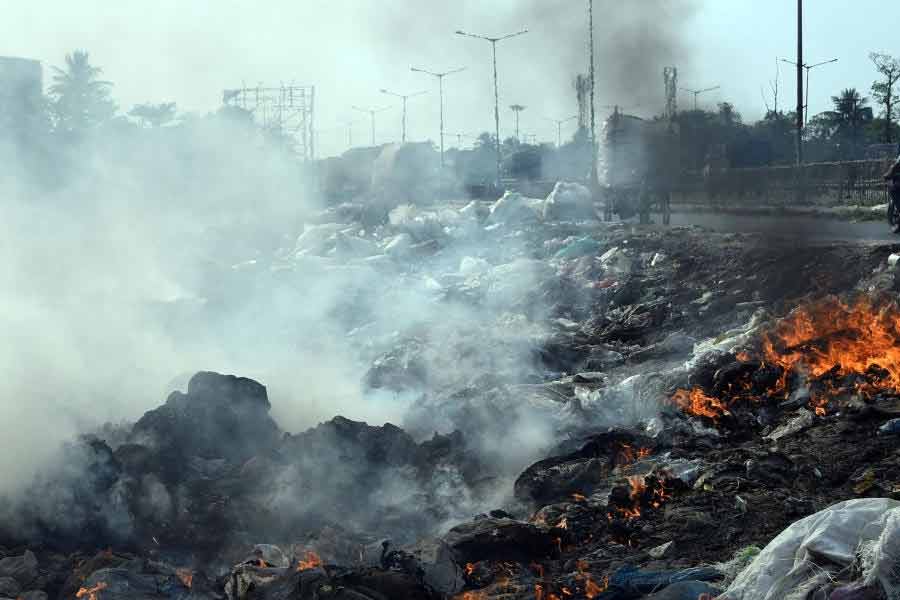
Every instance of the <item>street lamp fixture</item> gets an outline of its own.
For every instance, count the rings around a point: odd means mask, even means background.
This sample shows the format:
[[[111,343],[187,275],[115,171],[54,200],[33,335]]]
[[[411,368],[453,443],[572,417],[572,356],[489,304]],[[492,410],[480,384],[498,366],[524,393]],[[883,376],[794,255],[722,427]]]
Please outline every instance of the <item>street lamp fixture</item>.
[[[691,93],[694,95],[694,110],[696,111],[698,108],[698,98],[701,94],[720,89],[722,87],[718,85],[717,86],[701,89],[679,88],[683,91]]]
[[[578,118],[578,115],[576,115],[563,119],[556,119],[548,117],[543,117],[547,120],[556,123],[557,127],[557,148],[561,147],[561,129],[563,124],[567,122]]]
[[[810,71],[815,68],[833,63],[838,62],[838,57],[830,60],[824,61],[811,65],[801,64],[800,67],[806,70],[806,88],[805,92],[803,123],[806,124],[808,120],[809,104],[809,89]],[[781,57],[780,61],[798,67],[797,62],[782,58]]]
[[[501,173],[501,161],[502,163],[500,140],[498,79],[497,71],[496,46],[498,42],[528,33],[527,28],[520,31],[499,37],[491,37],[474,34],[459,30],[455,32],[458,35],[482,40],[490,42],[492,47],[494,91],[495,140],[496,158],[496,183],[498,188],[500,187]]]
[[[373,147],[376,145],[375,138],[376,138],[375,131],[375,115],[379,113],[387,110],[392,107],[388,106],[377,108],[364,108],[353,105],[352,108],[360,112],[366,113],[370,115],[371,123],[371,143]]]
[[[443,81],[444,77],[452,74],[459,73],[467,68],[463,67],[448,71],[442,72],[436,72],[414,67],[409,68],[413,72],[422,73],[436,77],[439,83],[440,122],[440,160],[441,174],[444,170],[444,114],[443,91]]]
[[[422,91],[411,94],[400,94],[385,89],[381,89],[380,92],[384,94],[394,96],[402,99],[402,129],[401,142],[406,144],[406,133],[407,99],[425,94],[428,91]]]

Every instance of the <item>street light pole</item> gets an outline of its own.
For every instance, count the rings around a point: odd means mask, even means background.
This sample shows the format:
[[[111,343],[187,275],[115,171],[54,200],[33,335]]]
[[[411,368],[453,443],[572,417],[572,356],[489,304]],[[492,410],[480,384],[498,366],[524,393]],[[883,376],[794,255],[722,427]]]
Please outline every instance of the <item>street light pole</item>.
[[[591,151],[591,189],[593,202],[596,202],[599,194],[598,153],[598,148],[596,136],[595,101],[595,62],[594,39],[593,12],[593,0],[588,0],[589,53],[590,102]],[[611,204],[607,201],[604,213],[604,220],[611,220]]]
[[[376,145],[375,138],[376,140],[375,117],[376,114],[387,110],[392,107],[370,108],[363,108],[355,106],[352,106],[353,109],[370,115],[371,123],[371,143],[373,147]]]
[[[509,107],[515,113],[515,137],[517,141],[521,141],[519,130],[519,121],[520,113],[525,110],[526,106],[518,104],[514,104]]]
[[[455,31],[457,35],[475,38],[485,40],[491,43],[492,49],[493,74],[494,88],[494,102],[496,162],[496,184],[499,190],[501,178],[501,165],[502,161],[500,141],[499,110],[499,96],[496,51],[497,42],[501,41],[527,33],[527,28],[520,31],[500,37],[490,37],[469,33],[459,30]]]
[[[547,120],[556,123],[557,127],[557,148],[561,147],[561,130],[562,124],[574,119],[578,119],[578,115],[574,115],[565,119],[555,119],[547,117],[543,117]]]
[[[803,121],[804,125],[808,122],[809,104],[810,72],[814,68],[833,63],[838,62],[838,58],[836,58],[811,65],[801,65],[806,71],[806,76],[805,103],[803,109],[804,117]],[[796,66],[796,62],[781,58],[781,61],[792,65]]]
[[[426,91],[422,91],[411,94],[400,94],[384,89],[380,89],[381,93],[397,97],[402,99],[402,128],[401,143],[406,143],[406,128],[407,106],[407,102],[408,98],[419,96],[428,92]]]
[[[460,72],[467,68],[463,67],[449,71],[441,72],[434,72],[419,68],[411,67],[411,71],[423,73],[437,77],[439,84],[440,119],[440,160],[441,174],[444,170],[444,113],[443,90],[443,80],[445,76]]]
[[[698,108],[698,95],[719,89],[722,86],[715,86],[713,87],[697,90],[686,88],[681,88],[683,91],[691,93],[694,95],[694,110],[696,111]]]

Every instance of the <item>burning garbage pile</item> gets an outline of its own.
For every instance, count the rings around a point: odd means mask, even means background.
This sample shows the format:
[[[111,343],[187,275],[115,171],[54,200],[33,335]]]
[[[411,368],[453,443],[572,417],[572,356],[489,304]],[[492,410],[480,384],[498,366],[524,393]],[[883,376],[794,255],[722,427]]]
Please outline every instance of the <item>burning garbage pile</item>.
[[[689,389],[679,389],[671,396],[671,402],[688,414],[719,422],[731,422],[740,411],[759,413],[761,409],[795,409],[805,406],[820,417],[855,404],[872,402],[900,394],[900,306],[891,298],[874,299],[868,296],[860,296],[850,301],[832,297],[802,305],[763,332],[756,348],[739,350],[733,355],[724,355],[717,370]]]
[[[279,302],[248,312],[277,320],[279,333],[293,326],[291,309],[314,297],[325,296],[327,331],[355,361],[338,375],[355,380],[374,402],[406,402],[402,422],[377,426],[337,416],[296,434],[281,429],[264,385],[248,379],[203,371],[134,423],[107,428],[69,444],[57,467],[41,473],[20,497],[0,504],[0,598],[160,598],[381,600],[385,598],[542,600],[716,597],[764,545],[793,523],[842,500],[900,496],[900,461],[895,460],[892,419],[900,417],[896,348],[900,312],[889,300],[828,296],[846,291],[883,259],[884,249],[800,248],[786,252],[752,236],[717,235],[690,229],[634,230],[628,225],[554,221],[558,214],[590,215],[582,189],[543,203],[510,192],[491,207],[396,208],[386,223],[362,227],[351,210],[332,210],[275,257],[229,268],[224,291],[274,285]],[[789,276],[791,269],[820,273],[809,280]],[[229,311],[227,292],[215,310]]]

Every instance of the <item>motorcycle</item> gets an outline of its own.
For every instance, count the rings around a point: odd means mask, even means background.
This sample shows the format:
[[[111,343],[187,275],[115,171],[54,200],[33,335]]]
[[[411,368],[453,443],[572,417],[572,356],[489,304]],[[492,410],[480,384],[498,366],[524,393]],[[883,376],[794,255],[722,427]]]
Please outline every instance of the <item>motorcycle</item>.
[[[894,177],[886,177],[888,189],[888,201],[887,214],[888,222],[896,233],[900,233],[900,182]]]

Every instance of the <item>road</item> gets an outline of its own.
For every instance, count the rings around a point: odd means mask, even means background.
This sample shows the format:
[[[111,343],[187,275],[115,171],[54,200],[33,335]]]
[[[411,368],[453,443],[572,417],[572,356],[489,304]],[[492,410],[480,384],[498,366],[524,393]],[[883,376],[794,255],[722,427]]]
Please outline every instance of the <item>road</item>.
[[[900,243],[900,236],[892,233],[886,221],[852,222],[834,219],[798,216],[761,216],[729,215],[705,213],[673,213],[671,225],[696,225],[716,231],[728,233],[769,233],[778,238],[794,238],[817,242],[844,241],[865,241],[881,243]],[[654,222],[661,222],[659,215],[654,215]]]

